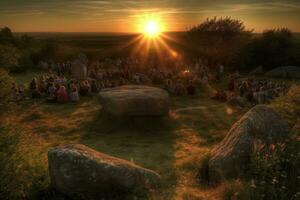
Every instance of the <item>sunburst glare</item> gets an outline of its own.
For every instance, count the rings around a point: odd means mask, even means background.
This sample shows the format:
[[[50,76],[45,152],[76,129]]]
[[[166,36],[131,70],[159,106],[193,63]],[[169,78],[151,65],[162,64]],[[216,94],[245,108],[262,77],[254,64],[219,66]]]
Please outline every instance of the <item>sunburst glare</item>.
[[[145,36],[149,38],[156,38],[161,35],[162,32],[164,31],[165,27],[160,16],[151,14],[153,15],[143,15],[139,17],[139,32],[140,32]]]

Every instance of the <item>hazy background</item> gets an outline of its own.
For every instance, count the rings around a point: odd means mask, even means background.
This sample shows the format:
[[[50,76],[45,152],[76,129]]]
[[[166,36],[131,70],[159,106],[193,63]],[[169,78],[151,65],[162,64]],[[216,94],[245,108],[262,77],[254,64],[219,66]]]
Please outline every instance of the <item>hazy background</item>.
[[[262,30],[280,27],[287,27],[295,32],[300,32],[300,27],[299,23],[300,15],[300,0],[239,0],[217,0],[184,0],[97,0],[53,0],[49,1],[41,0],[0,0],[0,27],[7,26],[17,32],[137,32],[139,17],[153,13],[160,17],[165,26],[165,31],[182,31],[204,20],[208,17],[219,16],[228,16],[242,20],[247,27],[254,28],[256,32],[261,32]]]

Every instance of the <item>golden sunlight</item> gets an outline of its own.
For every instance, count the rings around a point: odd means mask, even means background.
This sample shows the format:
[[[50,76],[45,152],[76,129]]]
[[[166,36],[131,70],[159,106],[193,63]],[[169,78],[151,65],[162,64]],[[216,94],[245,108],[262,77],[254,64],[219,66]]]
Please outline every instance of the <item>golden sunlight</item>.
[[[156,15],[144,15],[139,17],[139,31],[145,36],[149,38],[155,38],[159,36],[164,30],[165,27],[164,26],[160,17]]]
[[[144,34],[149,37],[157,37],[160,33],[161,32],[159,23],[153,20],[145,22],[144,29]]]

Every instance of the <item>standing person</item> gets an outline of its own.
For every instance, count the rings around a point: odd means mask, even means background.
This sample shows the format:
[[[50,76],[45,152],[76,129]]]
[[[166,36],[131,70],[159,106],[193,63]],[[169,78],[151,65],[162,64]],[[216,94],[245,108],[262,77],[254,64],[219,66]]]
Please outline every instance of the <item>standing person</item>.
[[[19,90],[17,86],[16,87],[16,83],[13,83],[11,88],[12,96],[12,100],[14,101],[18,101],[19,99]]]
[[[220,64],[218,67],[218,69],[217,80],[221,80],[223,78],[224,70],[224,65]]]
[[[232,75],[231,74],[229,80],[228,89],[229,91],[234,92],[235,90],[235,77]]]
[[[34,90],[38,87],[38,83],[37,78],[34,77],[30,83],[29,88],[30,90]]]

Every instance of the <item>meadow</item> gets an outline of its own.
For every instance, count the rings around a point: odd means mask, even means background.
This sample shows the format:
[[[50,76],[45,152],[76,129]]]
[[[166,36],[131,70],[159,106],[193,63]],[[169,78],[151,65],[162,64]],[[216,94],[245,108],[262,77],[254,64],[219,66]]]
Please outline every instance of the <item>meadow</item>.
[[[98,151],[127,160],[158,172],[162,177],[162,184],[158,191],[151,191],[149,195],[127,196],[128,199],[188,200],[211,199],[224,199],[224,192],[228,191],[228,187],[239,185],[239,181],[227,181],[216,187],[208,187],[204,184],[199,184],[196,175],[201,162],[215,145],[221,141],[234,123],[251,108],[252,104],[245,104],[241,109],[233,109],[228,107],[226,102],[215,101],[210,98],[212,93],[216,89],[226,89],[229,81],[225,79],[217,83],[212,83],[207,87],[199,88],[196,96],[171,96],[171,109],[169,116],[159,121],[154,118],[117,120],[107,117],[103,111],[96,95],[82,98],[79,103],[55,104],[47,103],[43,100],[27,99],[17,103],[10,103],[6,111],[0,114],[1,123],[0,128],[0,199],[61,199],[61,196],[50,189],[49,184],[47,153],[50,148],[63,144],[78,143],[86,145]],[[138,35],[110,35],[66,33],[39,34],[35,33],[31,36],[56,45],[55,52],[50,56],[57,61],[62,61],[70,59],[79,53],[85,53],[91,60],[112,57],[125,56],[133,50],[135,43],[131,43]],[[290,94],[291,98],[283,98],[271,103],[291,124],[295,124],[298,117],[299,106],[295,99],[299,96]],[[41,73],[40,69],[34,68],[21,73],[9,73],[17,83],[27,85],[33,77]],[[166,40],[167,44],[173,49],[181,51],[188,49],[185,40],[185,33],[173,33],[172,37],[176,40]],[[293,84],[298,84],[299,80],[284,80]],[[118,196],[114,199],[127,199],[123,196]]]
[[[203,88],[195,97],[171,97],[172,107],[169,117],[160,122],[149,119],[145,122],[135,119],[129,119],[125,121],[116,121],[105,116],[96,96],[83,98],[78,104],[50,104],[40,101],[28,100],[12,106],[10,112],[1,118],[11,134],[2,140],[1,147],[6,145],[10,149],[7,153],[5,163],[6,168],[4,177],[1,177],[1,186],[5,185],[6,191],[14,195],[10,198],[28,198],[28,196],[40,196],[47,199],[52,196],[46,192],[49,182],[47,171],[47,152],[49,148],[62,144],[75,143],[84,144],[101,152],[129,160],[135,163],[158,172],[162,177],[162,185],[158,193],[152,194],[149,199],[212,199],[222,193],[200,188],[195,178],[200,161],[214,145],[223,138],[231,126],[248,109],[236,110],[228,110],[226,104],[210,100],[210,88]],[[15,76],[16,80],[28,82],[23,76]]]

